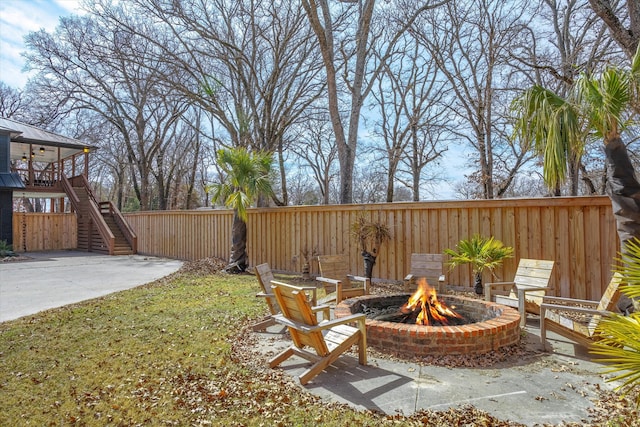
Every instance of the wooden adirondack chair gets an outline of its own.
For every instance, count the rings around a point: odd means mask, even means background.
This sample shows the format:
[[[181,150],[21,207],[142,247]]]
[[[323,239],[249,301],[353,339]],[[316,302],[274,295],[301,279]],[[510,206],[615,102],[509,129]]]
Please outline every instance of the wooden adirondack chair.
[[[546,331],[551,330],[586,347],[598,337],[594,333],[600,319],[608,313],[618,310],[616,305],[621,295],[620,290],[623,278],[619,273],[615,273],[612,278],[600,301],[593,301],[568,298],[545,296],[540,307],[540,339],[543,350],[547,351],[546,336]],[[572,313],[582,315],[582,320],[577,316],[568,317],[567,313]]]
[[[543,297],[548,290],[553,290],[549,286],[554,266],[554,261],[546,260],[527,259],[523,258],[519,262],[517,270],[513,281],[507,282],[485,283],[485,301],[492,301],[518,309],[521,317],[521,326],[523,329],[526,325],[526,313],[540,314],[540,306]],[[502,293],[496,288],[502,288]]]
[[[298,378],[303,386],[335,361],[344,352],[356,344],[359,351],[359,364],[367,365],[366,352],[365,314],[357,314],[333,320],[328,320],[318,323],[316,314],[317,310],[328,310],[328,306],[320,307],[313,309],[304,295],[304,290],[298,287],[279,282],[273,280],[272,287],[282,313],[273,317],[277,322],[288,327],[293,344],[269,361],[270,368],[274,368],[294,354],[314,363]],[[349,326],[348,323],[356,323],[357,327]]]
[[[320,276],[316,277],[316,280],[322,283],[327,294],[327,298],[323,299],[324,302],[334,301],[338,303],[345,299],[369,294],[370,284],[370,279],[360,276],[356,276],[349,274],[348,257],[341,255],[319,255],[318,259],[320,271]]]
[[[426,278],[428,284],[439,293],[445,292],[443,269],[444,254],[412,253],[411,260],[410,273],[404,279],[404,288],[405,292],[413,291],[415,286],[415,280],[422,277]]]
[[[263,331],[268,327],[276,323],[273,316],[280,313],[279,307],[271,288],[271,283],[274,279],[273,273],[268,263],[263,263],[254,268],[255,273],[261,288],[261,292],[257,293],[256,297],[264,298],[269,310],[270,314],[267,318],[253,325],[252,328],[255,331]],[[317,287],[303,287],[302,289],[307,292],[308,298],[313,306],[317,305],[316,291]]]

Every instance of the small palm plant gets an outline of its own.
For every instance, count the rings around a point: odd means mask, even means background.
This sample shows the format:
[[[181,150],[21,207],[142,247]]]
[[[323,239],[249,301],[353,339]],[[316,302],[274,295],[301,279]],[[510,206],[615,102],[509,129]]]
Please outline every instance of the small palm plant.
[[[624,381],[619,388],[627,394],[640,385],[640,311],[635,311],[626,316],[614,313],[600,321],[596,332],[600,339],[591,345],[591,353],[603,356],[599,360],[609,365],[606,373],[618,373],[610,381]],[[632,300],[640,297],[640,240],[635,238],[626,242],[623,252],[618,260],[622,265],[616,269],[622,274],[626,285],[620,290]],[[636,397],[636,404],[640,405],[640,392]]]
[[[452,257],[447,263],[452,269],[460,265],[470,264],[474,278],[474,287],[476,294],[483,295],[482,275],[485,270],[494,271],[496,267],[500,266],[504,259],[513,256],[513,248],[505,246],[501,241],[491,237],[486,237],[476,234],[469,239],[460,240],[455,249],[445,249],[444,253]]]

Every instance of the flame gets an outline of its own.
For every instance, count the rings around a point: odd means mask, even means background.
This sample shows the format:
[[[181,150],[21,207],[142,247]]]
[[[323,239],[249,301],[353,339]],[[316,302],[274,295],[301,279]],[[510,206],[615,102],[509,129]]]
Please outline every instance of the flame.
[[[420,309],[420,312],[417,317],[416,324],[425,325],[430,325],[432,321],[442,324],[449,324],[449,318],[460,318],[462,317],[437,298],[436,290],[429,286],[425,278],[422,278],[417,281],[418,287],[416,291],[409,299],[407,303],[403,306],[402,311],[406,313]]]

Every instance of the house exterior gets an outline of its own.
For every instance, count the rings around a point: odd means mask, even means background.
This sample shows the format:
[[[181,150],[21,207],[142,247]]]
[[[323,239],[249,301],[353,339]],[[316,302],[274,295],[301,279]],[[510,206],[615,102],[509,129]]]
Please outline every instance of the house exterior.
[[[98,147],[88,145],[78,140],[43,130],[39,128],[10,119],[0,118],[0,240],[13,244],[13,202],[15,198],[34,199],[49,199],[48,205],[51,212],[74,211],[78,218],[78,249],[114,254],[127,254],[136,252],[136,237],[116,207],[110,202],[98,202],[88,182],[89,154]]]

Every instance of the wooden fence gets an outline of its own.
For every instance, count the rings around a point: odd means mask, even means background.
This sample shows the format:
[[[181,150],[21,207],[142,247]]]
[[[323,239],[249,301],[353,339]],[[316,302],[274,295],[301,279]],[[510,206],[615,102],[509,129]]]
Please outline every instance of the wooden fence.
[[[399,281],[409,272],[411,252],[442,253],[445,248],[455,248],[458,241],[478,233],[496,238],[515,249],[515,256],[494,272],[499,280],[512,279],[520,257],[555,260],[554,295],[598,300],[610,279],[612,264],[620,249],[609,197],[587,197],[485,200],[351,205],[308,206],[249,209],[247,249],[251,265],[268,262],[274,270],[301,272],[304,261],[302,255],[305,250],[319,254],[348,254],[353,274],[363,274],[364,266],[357,246],[350,236],[350,226],[361,215],[381,220],[391,227],[394,238],[383,246],[374,269],[374,278]],[[125,215],[138,237],[139,253],[188,260],[210,257],[228,259],[231,242],[232,213],[227,210],[204,210],[200,211],[172,211],[131,213]],[[465,266],[447,272],[447,282],[453,285],[472,286],[471,270]],[[311,263],[312,273],[317,273],[317,264]],[[491,275],[485,274],[484,281],[491,280]]]
[[[318,254],[348,254],[353,273],[362,275],[364,268],[359,251],[349,233],[351,224],[361,215],[379,219],[391,227],[394,238],[383,246],[374,269],[374,278],[399,281],[408,273],[411,252],[441,253],[445,248],[454,248],[457,242],[476,233],[494,237],[515,248],[515,257],[506,261],[495,273],[500,280],[510,280],[521,257],[556,260],[554,282],[556,295],[598,300],[610,278],[612,264],[620,249],[609,197],[577,197],[573,198],[548,198],[349,205],[311,206],[250,209],[248,223],[248,251],[251,265],[267,262],[276,270],[302,272],[304,250]],[[145,254],[188,260],[210,257],[228,258],[231,241],[232,212],[225,210],[204,210],[200,211],[171,211],[130,213],[125,215],[138,237],[138,252]],[[37,213],[15,213],[13,223],[14,249],[21,252],[77,248],[77,221],[74,214]],[[448,284],[470,286],[472,282],[470,268],[459,267],[446,273]],[[318,273],[317,264],[311,262],[312,273]],[[485,281],[491,280],[490,274],[484,276]]]
[[[77,218],[75,214],[69,213],[13,213],[13,247],[15,251],[20,252],[51,250],[64,250],[77,248]]]

